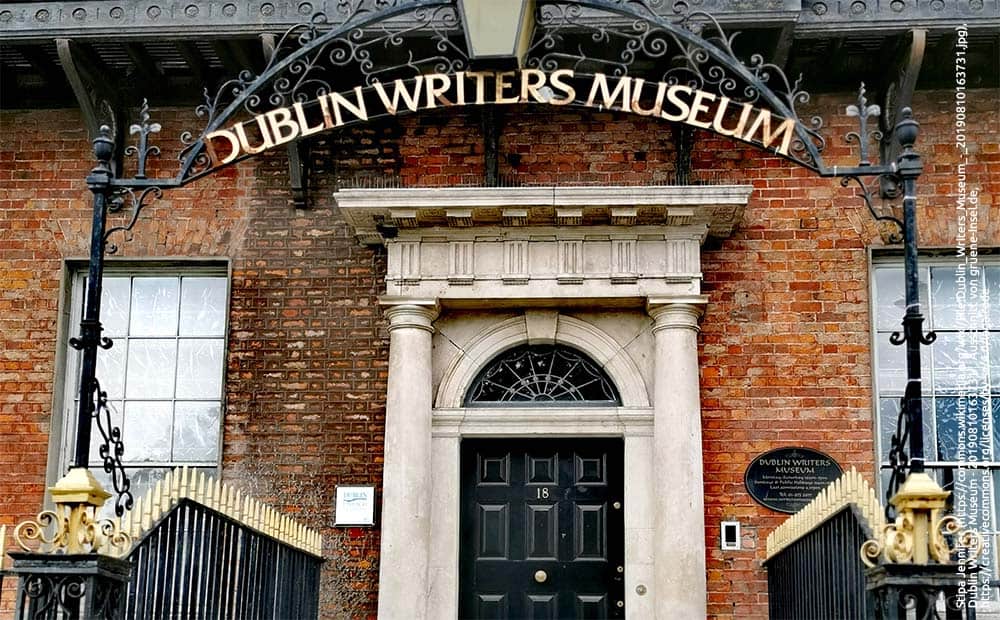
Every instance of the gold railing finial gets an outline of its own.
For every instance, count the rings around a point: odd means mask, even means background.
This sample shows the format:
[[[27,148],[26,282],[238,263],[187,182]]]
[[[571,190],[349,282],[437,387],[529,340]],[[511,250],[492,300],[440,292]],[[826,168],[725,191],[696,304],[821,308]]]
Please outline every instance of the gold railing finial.
[[[96,513],[110,495],[94,477],[88,468],[78,467],[72,469],[49,490],[55,509],[40,512],[34,519],[27,519],[18,524],[13,531],[13,539],[23,549],[30,552],[71,554],[102,553],[122,557],[131,546],[131,537],[121,530],[117,519],[96,519]],[[28,541],[38,542],[37,548],[33,550]]]
[[[897,493],[890,501],[896,509],[897,518],[876,533],[876,538],[866,541],[860,549],[862,561],[870,568],[882,563],[925,565],[932,564],[953,564],[961,548],[967,552],[961,562],[974,562],[982,552],[983,544],[981,535],[974,530],[964,529],[958,517],[943,514],[950,492],[944,490],[924,472],[909,474]]]

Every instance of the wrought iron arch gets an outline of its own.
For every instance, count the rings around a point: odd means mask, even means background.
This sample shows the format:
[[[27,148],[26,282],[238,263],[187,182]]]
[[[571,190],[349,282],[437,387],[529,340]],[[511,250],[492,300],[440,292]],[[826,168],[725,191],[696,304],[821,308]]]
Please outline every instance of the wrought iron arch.
[[[526,70],[554,71],[561,67],[596,77],[640,80],[652,66],[659,84],[716,91],[708,96],[741,104],[764,103],[767,111],[792,123],[790,149],[764,148],[824,177],[840,177],[843,184],[856,183],[859,196],[876,219],[900,229],[895,239],[905,243],[907,307],[902,329],[891,342],[907,346],[908,383],[899,431],[893,439],[892,460],[895,466],[891,494],[907,471],[923,472],[919,349],[933,341],[933,334],[924,334],[917,292],[916,257],[915,183],[923,167],[914,147],[919,127],[905,107],[888,137],[868,128],[869,118],[879,116],[879,107],[868,105],[862,87],[857,104],[848,108],[847,115],[858,118],[859,130],[845,136],[860,146],[859,164],[853,167],[827,166],[823,161],[822,118],[799,119],[795,106],[808,101],[810,95],[760,54],[743,63],[732,49],[736,34],[728,34],[711,15],[682,0],[538,0],[537,29]],[[283,33],[265,69],[257,76],[246,70],[224,84],[195,111],[206,120],[202,130],[182,132],[179,170],[173,177],[151,179],[146,176],[147,157],[159,155],[159,149],[150,143],[151,136],[161,131],[144,104],[139,123],[129,127],[138,142],[126,152],[137,160],[133,176],[117,179],[111,166],[115,135],[105,126],[93,143],[97,164],[86,179],[94,198],[87,304],[78,337],[70,343],[83,352],[74,466],[87,467],[92,419],[102,415],[103,396],[95,377],[97,351],[112,344],[101,336],[100,305],[104,254],[116,251],[108,236],[132,230],[146,204],[171,188],[180,187],[270,148],[249,148],[224,161],[212,157],[211,136],[226,126],[241,127],[247,116],[270,119],[272,129],[291,120],[286,116],[317,97],[343,95],[338,77],[354,76],[362,82],[352,91],[360,98],[388,80],[420,80],[425,72],[461,72],[469,67],[469,55],[462,40],[455,0],[343,0],[340,25],[330,25],[327,15],[319,14]],[[120,508],[132,505],[120,460],[121,440],[116,428],[105,433],[106,470],[113,475]],[[867,157],[869,142],[897,140],[900,152],[894,161],[873,163]],[[902,199],[902,218],[890,207],[876,210],[877,198]],[[125,224],[107,229],[108,213],[130,210]],[[299,118],[299,133],[285,142],[297,140],[314,128]],[[567,95],[566,105],[600,107]],[[410,45],[418,34],[431,45]],[[406,112],[387,105],[383,114]],[[357,122],[380,115],[357,114]],[[617,56],[600,56],[613,48]]]
[[[205,102],[196,108],[197,115],[207,119],[202,130],[181,133],[180,167],[174,179],[147,180],[144,173],[146,154],[159,154],[142,148],[134,151],[140,172],[132,179],[112,180],[114,186],[135,188],[155,185],[162,188],[182,186],[228,165],[252,157],[265,149],[248,151],[221,165],[209,160],[207,137],[229,125],[276,108],[307,103],[320,96],[351,91],[357,82],[343,83],[345,77],[361,80],[360,87],[369,97],[375,84],[395,79],[414,80],[429,72],[446,73],[469,69],[469,55],[464,43],[455,0],[365,0],[342,5],[346,11],[341,24],[333,26],[326,15],[318,12],[309,21],[289,28],[278,40],[266,68],[257,76],[247,69],[221,85],[213,96],[205,92]],[[795,139],[790,153],[778,153],[795,163],[826,175],[830,173],[821,157],[826,142],[820,133],[822,118],[814,115],[805,122],[798,118],[796,104],[809,102],[810,94],[800,87],[801,78],[791,81],[781,68],[755,53],[744,63],[731,47],[739,33],[728,34],[713,16],[681,2],[670,4],[663,0],[540,0],[534,37],[525,66],[548,71],[573,68],[581,77],[607,73],[609,77],[651,79],[640,70],[651,66],[656,81],[698,89],[714,87],[716,94],[738,104],[764,102],[771,113],[794,121]],[[406,47],[417,33],[431,40],[430,50],[419,56]],[[383,116],[408,114],[406,107],[343,121],[337,128]],[[132,129],[144,144],[149,133],[159,131],[159,125],[145,131],[145,124]],[[573,106],[592,107],[579,98],[568,103]]]
[[[481,370],[466,392],[465,405],[471,407],[538,406],[579,406],[598,407],[621,406],[621,398],[615,385],[602,367],[583,353],[564,345],[521,345],[500,353]]]

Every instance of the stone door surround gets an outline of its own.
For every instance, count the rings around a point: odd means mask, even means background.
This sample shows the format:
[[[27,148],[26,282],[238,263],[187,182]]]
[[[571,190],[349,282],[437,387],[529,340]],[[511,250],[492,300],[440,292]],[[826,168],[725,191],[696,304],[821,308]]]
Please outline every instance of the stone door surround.
[[[701,294],[700,246],[709,235],[727,236],[739,220],[753,188],[746,186],[698,186],[690,187],[475,188],[339,190],[334,197],[363,242],[386,244],[388,253],[387,294],[380,298],[389,324],[390,350],[387,389],[379,618],[457,618],[459,547],[459,448],[462,437],[617,436],[625,440],[626,609],[628,618],[704,617],[706,607],[703,484],[697,346],[698,320],[708,299]],[[480,369],[492,358],[510,347],[533,342],[555,342],[578,348],[604,367],[622,396],[621,408],[462,408],[463,396]],[[638,327],[643,350],[583,317],[588,313],[618,313]],[[436,323],[449,330],[466,320],[461,344],[435,332]]]

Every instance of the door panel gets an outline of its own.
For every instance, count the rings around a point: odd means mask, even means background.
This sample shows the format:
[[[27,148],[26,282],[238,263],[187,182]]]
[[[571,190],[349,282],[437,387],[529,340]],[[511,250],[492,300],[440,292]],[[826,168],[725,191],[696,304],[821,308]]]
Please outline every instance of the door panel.
[[[624,566],[623,513],[623,444],[621,439],[582,439],[548,440],[505,439],[501,440],[464,440],[462,444],[460,618],[522,619],[624,618],[624,574],[618,570]]]

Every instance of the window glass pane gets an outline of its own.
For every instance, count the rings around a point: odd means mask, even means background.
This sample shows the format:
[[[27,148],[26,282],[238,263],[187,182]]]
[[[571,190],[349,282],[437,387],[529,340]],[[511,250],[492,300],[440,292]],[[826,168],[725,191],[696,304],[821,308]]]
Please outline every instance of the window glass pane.
[[[177,402],[175,406],[173,453],[173,461],[215,461],[218,457],[218,445],[220,430],[220,407],[219,403],[203,402]]]
[[[900,408],[900,400],[897,398],[880,398],[879,403],[880,435],[880,462],[888,462],[891,445],[891,437],[895,431]]]
[[[901,399],[897,397],[879,399],[880,443],[880,453],[882,462],[888,462],[891,446],[891,437],[896,433],[901,405]],[[936,453],[936,441],[934,431],[933,414],[933,404],[931,398],[924,398],[922,402],[924,438],[924,449],[925,457],[929,460],[933,460]],[[907,439],[906,449],[909,454],[909,439]]]
[[[963,451],[960,459],[958,443],[959,439],[958,398],[939,396],[935,401],[935,408],[934,413],[937,424],[937,452],[936,461],[952,461],[967,460],[974,457],[978,458],[982,451],[974,448],[969,450],[970,445],[968,440],[976,435],[970,435],[970,428],[963,429],[961,433],[966,441],[966,451]],[[929,453],[927,457],[933,457]],[[977,445],[982,445],[980,441]]]
[[[174,371],[176,364],[176,340],[132,340],[129,347],[126,386],[126,397],[151,399],[160,398],[172,398],[174,391]]]
[[[172,422],[173,402],[128,401],[125,406],[123,430],[124,454],[123,462],[162,462],[169,461],[171,454]]]
[[[124,338],[113,339],[113,348],[106,350],[102,349],[98,351],[97,358],[96,377],[100,383],[101,389],[106,391],[109,399],[121,398],[124,394],[125,362],[127,352],[128,340]]]
[[[177,278],[149,277],[133,278],[130,329],[131,336],[172,336],[176,334],[179,293],[179,282]]]
[[[1000,266],[985,267],[985,278],[988,295],[988,327],[991,329],[1000,329]]]
[[[894,330],[901,329],[902,319],[905,312],[905,292],[904,271],[903,267],[895,267],[877,266],[875,270],[876,317],[876,329],[883,330]],[[927,298],[927,270],[923,267],[919,272],[920,284],[920,301],[926,314]]]
[[[923,348],[922,357],[927,357],[928,351],[933,359],[934,372],[932,385],[935,392],[975,389],[985,387],[988,376],[985,357],[980,350],[979,344],[983,341],[983,332],[937,332],[937,340],[928,348]]]
[[[982,271],[976,276],[970,275],[967,269],[960,273],[953,267],[930,267],[931,282],[932,320],[930,324],[933,329],[967,329],[981,327],[979,310],[972,295],[974,291],[982,292]],[[960,284],[959,278],[965,278],[964,286]]]
[[[130,278],[126,277],[104,277],[102,285],[102,295],[101,322],[106,336],[117,336],[126,334],[129,324]]]
[[[905,350],[904,346],[897,346],[889,343],[887,334],[881,333],[876,335],[876,344],[877,383],[880,393],[891,392],[901,393],[905,389],[906,379]]]
[[[223,339],[199,340],[181,340],[178,345],[177,375],[176,398],[207,398],[216,399],[221,398],[223,343]]]
[[[902,393],[906,384],[906,345],[894,345],[889,342],[889,333],[878,333],[875,337],[876,360],[877,370],[877,386],[880,394],[891,393]],[[927,384],[930,384],[931,376],[931,357],[927,352],[927,347],[923,348],[921,360],[921,374]]]
[[[904,292],[904,272],[902,268],[896,268],[878,267],[875,272],[875,289],[877,297],[876,312],[876,323],[877,329],[897,329],[901,324],[901,320],[905,311]]]
[[[224,336],[226,312],[226,278],[214,277],[185,277],[182,281],[182,288],[179,331],[181,335],[208,336]]]

